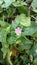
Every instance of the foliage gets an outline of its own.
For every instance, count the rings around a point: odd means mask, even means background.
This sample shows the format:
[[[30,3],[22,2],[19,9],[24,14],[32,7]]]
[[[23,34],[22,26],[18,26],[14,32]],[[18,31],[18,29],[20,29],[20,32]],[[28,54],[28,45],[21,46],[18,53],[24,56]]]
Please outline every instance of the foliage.
[[[1,64],[4,65],[2,64],[7,65],[37,65],[37,0],[0,0],[0,64]]]

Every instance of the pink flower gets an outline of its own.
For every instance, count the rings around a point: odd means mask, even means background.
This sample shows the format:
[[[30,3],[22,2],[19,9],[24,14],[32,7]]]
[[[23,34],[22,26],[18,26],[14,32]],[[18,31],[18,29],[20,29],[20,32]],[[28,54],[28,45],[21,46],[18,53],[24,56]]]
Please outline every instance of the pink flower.
[[[22,34],[21,33],[21,27],[20,29],[19,27],[15,29],[15,33],[18,35]]]

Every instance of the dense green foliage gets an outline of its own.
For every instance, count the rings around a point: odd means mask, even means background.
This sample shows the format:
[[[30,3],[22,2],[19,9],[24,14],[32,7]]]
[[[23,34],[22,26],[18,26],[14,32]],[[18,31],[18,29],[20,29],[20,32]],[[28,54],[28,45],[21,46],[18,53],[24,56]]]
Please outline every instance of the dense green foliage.
[[[37,65],[37,0],[0,0],[0,65],[2,64],[3,65],[3,64],[6,65]]]

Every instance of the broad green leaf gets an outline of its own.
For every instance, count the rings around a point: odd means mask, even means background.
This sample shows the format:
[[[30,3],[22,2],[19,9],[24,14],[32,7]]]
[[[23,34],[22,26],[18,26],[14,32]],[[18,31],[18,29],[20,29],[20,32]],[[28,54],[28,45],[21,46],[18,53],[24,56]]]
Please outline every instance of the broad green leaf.
[[[37,37],[37,30],[33,35],[33,37]]]
[[[16,49],[20,51],[27,50],[30,49],[31,45],[33,44],[32,41],[28,40],[28,39],[22,39],[22,40],[20,40],[21,42],[19,42],[15,44],[15,47],[18,44],[18,47]],[[17,41],[16,42],[17,42]]]
[[[3,0],[0,0],[0,6],[3,2]]]
[[[15,29],[18,25],[19,24],[23,25],[21,26],[26,26],[27,27],[31,25],[30,17],[26,17],[24,14],[20,14],[22,15],[17,16],[13,25],[14,25]]]
[[[29,8],[26,6],[19,6],[18,8],[17,6],[18,11],[23,14],[23,13],[27,15],[31,14],[29,12]]]
[[[37,13],[37,0],[33,0],[32,4],[33,10],[34,11]]]
[[[22,13],[19,17],[20,24],[27,27],[31,25],[30,17],[27,17],[23,14]]]
[[[37,56],[34,60],[34,65],[37,65]]]
[[[37,55],[37,42],[34,42],[34,44],[30,51],[30,55],[31,53],[35,58]]]
[[[20,16],[21,17],[20,20],[20,24],[27,27],[28,25],[29,27],[31,23],[30,18],[31,17]]]
[[[3,21],[4,20],[0,20],[0,26],[2,27],[6,27],[10,25],[8,23]]]
[[[19,20],[19,16],[17,16],[13,22],[12,20],[12,26],[15,30],[18,26],[20,21]]]
[[[4,0],[5,3],[1,6],[4,8],[8,8],[14,1],[15,3],[15,0]]]
[[[37,33],[37,26],[32,26],[28,27],[24,29],[24,33],[22,33],[23,37],[25,35],[31,35],[32,36],[36,31]]]
[[[8,44],[12,44],[15,43],[18,38],[12,30],[11,35],[8,39]]]
[[[6,33],[5,29],[2,29],[0,32],[0,42],[5,43],[6,43],[6,39],[7,31]]]
[[[15,2],[12,4],[16,7],[19,7],[25,5],[27,5],[25,2],[21,1],[22,2],[18,1],[16,2]]]
[[[30,43],[29,45],[21,43],[20,43],[18,48],[15,48],[20,51],[27,50],[31,48],[31,47]]]
[[[15,37],[10,37],[8,40],[8,44],[12,44],[16,41]]]

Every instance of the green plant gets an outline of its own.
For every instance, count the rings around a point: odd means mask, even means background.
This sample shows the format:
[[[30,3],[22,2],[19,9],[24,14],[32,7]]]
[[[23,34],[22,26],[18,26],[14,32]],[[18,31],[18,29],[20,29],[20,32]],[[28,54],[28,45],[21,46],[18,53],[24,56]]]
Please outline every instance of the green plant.
[[[13,65],[37,65],[37,0],[32,0],[34,1],[30,0],[0,0],[0,63],[7,65],[10,65],[8,64]]]

